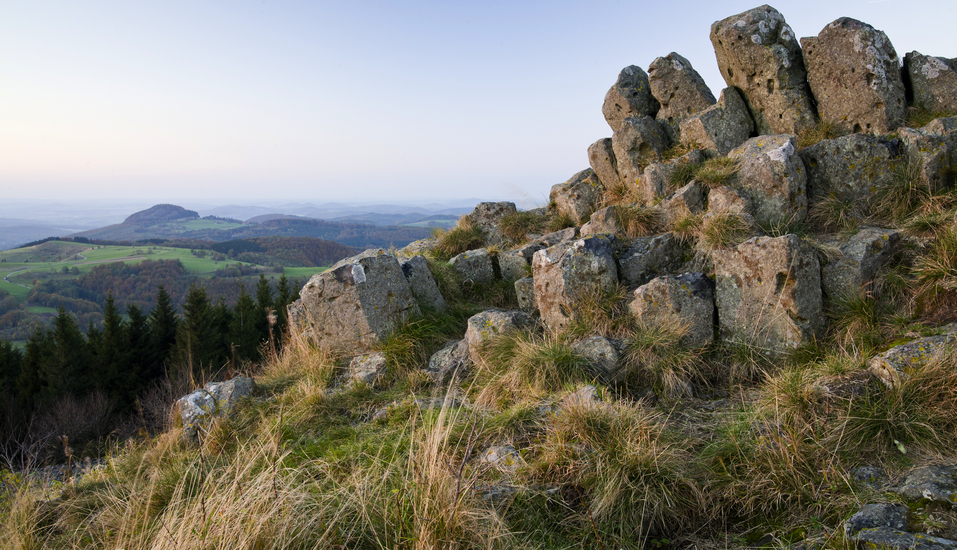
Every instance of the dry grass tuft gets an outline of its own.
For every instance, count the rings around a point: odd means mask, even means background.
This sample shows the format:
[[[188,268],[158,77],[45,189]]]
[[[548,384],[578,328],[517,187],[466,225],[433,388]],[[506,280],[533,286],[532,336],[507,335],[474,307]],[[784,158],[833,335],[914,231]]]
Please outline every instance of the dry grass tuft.
[[[437,239],[436,244],[432,251],[443,259],[447,259],[467,251],[483,247],[485,238],[484,232],[467,216],[463,216],[454,227],[448,230],[436,229],[434,234]]]

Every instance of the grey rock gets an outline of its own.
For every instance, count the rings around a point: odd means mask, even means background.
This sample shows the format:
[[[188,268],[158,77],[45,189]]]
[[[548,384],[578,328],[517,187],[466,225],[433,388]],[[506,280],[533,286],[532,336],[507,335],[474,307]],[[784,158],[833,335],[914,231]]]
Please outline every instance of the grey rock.
[[[592,385],[585,385],[563,398],[560,404],[560,408],[564,409],[584,407],[593,407],[601,404],[602,400],[596,387]]]
[[[871,358],[868,363],[868,370],[883,381],[888,388],[893,388],[898,386],[906,379],[950,348],[955,338],[954,333],[919,338],[907,343],[893,347]]]
[[[472,365],[469,350],[468,341],[463,339],[450,342],[431,356],[426,371],[433,379],[435,383],[441,385],[446,384],[451,380],[463,378],[467,375]]]
[[[492,282],[495,278],[494,258],[486,249],[475,249],[460,254],[452,258],[449,262],[449,264],[459,276],[464,283],[475,284],[483,284]]]
[[[655,119],[649,116],[641,117],[634,116],[624,119],[618,129],[614,133],[612,139],[613,150],[621,183],[627,186],[636,185],[644,167],[653,162],[659,161],[663,152],[668,146],[667,137]]]
[[[946,504],[952,506],[957,504],[957,467],[946,465],[932,465],[918,468],[908,473],[901,485],[895,491],[907,499],[918,501],[923,499]]]
[[[517,301],[520,309],[525,312],[531,315],[538,314],[538,308],[535,300],[534,279],[531,277],[525,277],[515,281],[514,285],[517,297]]]
[[[664,213],[665,217],[670,220],[675,220],[680,219],[689,215],[701,213],[705,208],[708,189],[705,185],[696,181],[692,181],[687,184],[670,195],[663,200],[659,207]]]
[[[477,363],[481,362],[480,353],[482,345],[487,341],[507,333],[524,329],[533,325],[533,320],[528,314],[522,311],[508,311],[496,309],[489,309],[473,316],[468,319],[465,339],[468,345],[469,355],[473,362]]]
[[[755,237],[733,248],[713,251],[716,285],[715,291],[720,333],[723,339],[747,343],[774,353],[780,353],[814,341],[821,333],[826,322],[823,314],[819,263],[814,247],[794,235],[787,235],[777,238]]]
[[[506,240],[500,228],[500,224],[502,217],[516,213],[517,209],[514,203],[502,201],[504,202],[487,202],[479,203],[471,213],[466,216],[473,224],[484,232],[487,245],[502,245]]]
[[[638,238],[626,249],[622,252],[618,259],[618,266],[620,278],[628,286],[645,284],[658,275],[673,273],[680,268],[684,262],[685,249],[681,242],[670,233],[665,233],[660,235]]]
[[[753,116],[758,134],[796,134],[801,130],[816,123],[816,116],[807,82],[807,76],[800,46],[792,30],[778,11],[766,4],[712,24],[710,35],[720,71],[727,85],[739,88],[743,93]]]
[[[889,528],[903,531],[907,525],[907,506],[883,503],[864,505],[861,510],[846,520],[844,527],[845,534],[848,538],[865,528]]]
[[[906,89],[913,99],[912,103],[916,106],[932,112],[957,112],[957,59],[949,59],[940,57],[926,56],[916,51],[904,55],[903,68],[903,76]]]
[[[634,291],[634,298],[629,304],[629,310],[639,321],[648,326],[685,326],[688,331],[681,341],[686,345],[695,348],[703,347],[711,343],[714,337],[714,294],[711,281],[702,273],[687,273],[676,276],[668,275],[657,277]]]
[[[369,350],[389,336],[397,326],[420,314],[420,309],[409,284],[396,258],[379,249],[373,249],[340,262],[327,271],[313,276],[300,292],[300,304],[290,307],[291,329],[315,342],[319,346],[335,353],[354,354]]]
[[[953,185],[957,174],[957,131],[950,129],[947,122],[955,119],[939,119],[921,129],[899,128],[898,135],[904,146],[906,158],[903,175],[913,181],[913,185],[925,187],[935,193]]]
[[[707,211],[713,214],[726,213],[744,215],[750,216],[750,214],[753,210],[753,206],[749,197],[743,192],[728,186],[718,186],[709,191],[707,199]]]
[[[640,67],[631,65],[621,71],[616,82],[606,94],[602,109],[602,113],[613,132],[617,132],[624,120],[629,117],[655,116],[660,106],[657,100],[652,96],[647,74]]]
[[[866,465],[856,468],[852,473],[852,478],[858,483],[875,490],[880,490],[888,483],[888,477],[885,471],[879,467]]]
[[[614,259],[611,240],[603,236],[591,236],[571,242],[562,243],[535,253],[532,264],[535,293],[535,299],[544,322],[550,330],[561,331],[573,318],[576,301],[592,293],[614,290],[618,280],[616,263]]]
[[[236,377],[228,381],[209,383],[179,400],[181,414],[184,430],[183,435],[186,440],[197,441],[199,436],[213,418],[230,414],[241,399],[250,395],[254,389],[255,385],[253,379],[246,377]]]
[[[579,236],[579,227],[571,227],[543,235],[537,241],[547,246],[553,246],[560,243],[577,239]]]
[[[532,242],[524,245],[518,248],[502,253],[498,254],[498,260],[501,278],[506,281],[515,281],[529,275],[531,259],[534,253],[546,247],[539,242]]]
[[[896,529],[880,527],[876,528],[865,528],[856,533],[851,539],[863,548],[874,548],[886,550],[951,550],[957,548],[957,542],[950,540],[923,534],[915,534]]]
[[[746,194],[752,207],[752,214],[759,223],[773,223],[804,220],[807,213],[807,182],[804,164],[798,155],[794,136],[786,135],[753,137],[729,153],[727,157],[741,161],[736,180],[735,186]]]
[[[600,203],[604,192],[604,187],[594,171],[589,168],[576,174],[566,182],[552,186],[549,198],[549,203],[553,204],[558,213],[567,215],[577,224],[581,224],[597,207]]]
[[[682,156],[667,162],[649,164],[642,173],[638,183],[638,190],[643,202],[648,205],[676,191],[676,186],[672,184],[671,180],[674,170],[678,167],[685,164],[699,164],[710,158],[706,151],[696,149]]]
[[[401,261],[409,259],[415,256],[421,255],[431,251],[436,246],[438,239],[434,238],[422,239],[415,241],[396,251],[395,250],[394,256]]]
[[[481,455],[480,461],[502,472],[513,473],[519,470],[525,463],[520,454],[512,445],[500,445],[487,448]]]
[[[412,292],[422,309],[430,309],[437,312],[446,311],[448,307],[428,267],[428,262],[424,256],[416,255],[401,263],[400,266],[406,278],[409,282]]]
[[[815,37],[802,38],[809,84],[817,103],[821,122],[830,123],[843,132],[864,133],[887,133],[903,123],[906,115],[905,92],[900,70],[900,60],[890,41],[884,33],[865,23],[843,16],[829,24]]]
[[[573,351],[587,360],[591,370],[603,380],[609,383],[622,381],[620,344],[608,338],[597,336],[575,342],[572,346]],[[594,386],[585,387],[594,390]]]
[[[862,229],[843,243],[832,243],[837,245],[840,255],[830,260],[822,269],[822,283],[825,294],[832,298],[858,296],[862,290],[866,291],[868,286],[876,277],[879,269],[892,259],[902,235],[897,230],[868,227]]]
[[[731,87],[722,90],[718,103],[701,112],[686,118],[679,123],[681,143],[688,146],[695,145],[725,155],[745,141],[753,134],[755,126],[744,99],[735,88]]]
[[[619,185],[620,181],[617,164],[613,148],[612,138],[602,138],[589,146],[587,151],[589,164],[603,186],[607,189]]]
[[[622,205],[613,205],[596,210],[591,216],[588,222],[579,228],[579,233],[582,237],[591,235],[604,234],[618,234],[622,228],[619,222],[618,212]]]
[[[347,375],[347,384],[364,384],[370,386],[376,386],[387,373],[387,359],[384,353],[380,352],[375,352],[354,357],[349,363]]]
[[[894,181],[895,173],[902,159],[903,147],[898,139],[889,140],[880,136],[853,134],[819,142],[798,152],[807,170],[807,183],[810,195],[817,199],[830,195],[834,195],[846,201],[864,203],[871,199],[878,188],[889,185]]]
[[[648,68],[648,77],[652,95],[658,100],[660,107],[656,117],[669,136],[671,142],[679,142],[679,124],[682,119],[706,109],[716,102],[714,96],[700,75],[688,60],[675,52],[671,52],[667,56],[656,58]]]

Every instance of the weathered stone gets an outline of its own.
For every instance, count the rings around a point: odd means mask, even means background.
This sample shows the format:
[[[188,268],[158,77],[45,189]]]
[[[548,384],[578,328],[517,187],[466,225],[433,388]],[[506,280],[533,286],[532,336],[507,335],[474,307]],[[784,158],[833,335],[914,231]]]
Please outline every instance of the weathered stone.
[[[505,252],[498,255],[498,260],[501,277],[503,280],[511,282],[528,276],[531,272],[530,268],[532,255],[546,246],[538,242],[532,242],[524,245],[516,249]]]
[[[387,359],[384,353],[380,352],[375,352],[354,357],[349,363],[347,375],[347,384],[364,384],[370,386],[374,386],[384,377],[387,372]]]
[[[620,278],[626,285],[641,285],[645,284],[658,275],[673,273],[681,267],[684,261],[685,250],[680,241],[670,233],[665,233],[660,235],[638,238],[626,249],[621,253],[618,259],[618,267]]]
[[[253,379],[246,377],[236,377],[228,381],[215,383],[209,383],[179,400],[181,416],[184,430],[183,435],[184,439],[191,441],[197,441],[200,434],[214,417],[227,415],[233,411],[240,399],[250,396],[255,386]]]
[[[591,370],[603,380],[609,383],[620,381],[621,373],[619,344],[612,340],[604,337],[597,336],[575,342],[572,346],[573,351],[587,360]]]
[[[680,122],[680,135],[681,143],[688,146],[695,145],[724,155],[747,140],[754,132],[754,122],[740,93],[732,87],[722,90],[718,103],[701,112],[686,118]]]
[[[516,293],[518,305],[521,310],[531,315],[538,314],[538,308],[535,300],[534,281],[533,277],[525,277],[515,281],[514,285]]]
[[[851,473],[854,481],[867,487],[876,490],[881,490],[887,484],[888,480],[887,473],[880,467],[869,465],[865,465],[854,469]]]
[[[868,369],[879,378],[890,388],[897,387],[907,378],[950,349],[955,337],[953,333],[941,335],[919,338],[907,343],[893,347],[884,352],[877,355],[868,362]]]
[[[951,59],[924,55],[916,51],[912,51],[904,56],[902,75],[908,95],[914,105],[934,113],[957,112],[957,58]]]
[[[702,347],[711,343],[714,337],[714,295],[711,281],[702,273],[686,273],[678,276],[666,275],[658,277],[634,291],[634,298],[629,304],[630,311],[641,322],[651,327],[678,325],[687,327],[688,333],[682,338],[682,342],[690,347]]]
[[[862,529],[851,538],[860,547],[887,550],[950,550],[957,549],[957,541],[919,533],[915,534],[896,529],[879,527]]]
[[[798,154],[804,163],[807,170],[807,183],[809,194],[817,199],[832,195],[850,202],[867,203],[878,188],[891,184],[902,158],[903,147],[898,139],[889,140],[879,136],[853,134],[823,141],[803,149]]]
[[[604,187],[593,170],[590,168],[577,173],[565,183],[552,186],[549,199],[558,213],[567,215],[577,224],[581,224],[594,211],[601,201],[604,191]]]
[[[822,122],[832,124],[841,131],[857,133],[887,133],[903,123],[906,113],[905,93],[900,71],[900,61],[892,44],[884,33],[865,23],[843,16],[829,24],[815,37],[801,38],[810,87],[814,95]]]
[[[905,529],[907,525],[906,515],[908,510],[906,506],[897,504],[882,503],[864,505],[861,510],[849,518],[844,524],[845,536],[850,537],[863,529],[870,528],[889,528],[899,530]]]
[[[617,161],[614,154],[612,138],[602,138],[589,146],[587,151],[589,164],[603,186],[607,189],[617,186],[621,182],[618,172]]]
[[[486,243],[489,245],[501,245],[507,240],[501,231],[500,226],[501,219],[506,215],[515,214],[517,210],[514,202],[487,202],[479,203],[471,213],[466,216],[475,226],[482,230],[485,236]]]
[[[710,157],[705,151],[696,149],[682,156],[667,162],[650,164],[646,167],[638,181],[638,192],[645,204],[651,204],[656,200],[667,196],[676,190],[676,186],[671,182],[672,174],[677,167],[686,164],[700,164]]]
[[[862,229],[844,243],[836,243],[841,256],[831,259],[822,269],[822,284],[825,294],[831,298],[859,296],[862,290],[867,290],[866,286],[873,281],[881,267],[891,260],[901,236],[896,230],[869,227]]]
[[[313,340],[318,345],[333,352],[351,354],[368,350],[388,337],[397,326],[420,314],[420,309],[409,284],[396,258],[379,249],[373,249],[339,262],[330,269],[312,277],[300,292],[301,305],[288,308],[291,313],[295,310],[296,323],[291,323],[292,329]]]
[[[715,97],[698,72],[694,69],[689,61],[674,51],[665,56],[656,58],[648,68],[648,78],[652,94],[659,102],[661,107],[656,116],[672,142],[679,142],[679,124],[682,119],[706,109],[715,103]]]
[[[477,363],[481,360],[479,354],[482,344],[488,340],[509,332],[520,330],[533,324],[532,318],[526,313],[522,311],[507,311],[496,309],[489,309],[473,316],[468,319],[467,328],[464,339],[468,342],[469,355],[473,362]]]
[[[571,227],[543,235],[537,241],[544,244],[547,246],[552,246],[560,243],[577,239],[579,236],[579,227]]]
[[[513,473],[525,464],[519,452],[512,445],[491,446],[482,453],[480,460],[492,467],[504,472]]]
[[[592,407],[600,405],[602,401],[597,388],[593,385],[585,385],[563,398],[560,404],[561,409],[582,408]]]
[[[921,129],[899,128],[898,134],[904,146],[906,157],[906,161],[902,171],[903,176],[912,180],[913,185],[926,188],[934,192],[953,186],[957,180],[957,132],[950,128],[954,119],[939,119]]]
[[[654,116],[658,111],[660,106],[657,100],[652,96],[647,74],[640,67],[632,65],[624,68],[620,73],[616,82],[606,94],[602,110],[603,115],[613,132],[617,132],[625,118],[634,117]]]
[[[438,241],[434,236],[433,238],[421,239],[408,244],[404,247],[395,251],[394,255],[401,261],[423,254],[432,250],[436,245]]]
[[[464,252],[452,258],[448,263],[460,277],[464,283],[477,284],[482,284],[492,282],[495,278],[494,258],[486,249],[477,249]]]
[[[737,176],[735,186],[747,195],[752,207],[752,214],[759,223],[771,223],[803,220],[807,213],[806,173],[803,162],[796,153],[796,142],[794,136],[785,135],[761,136],[749,140],[729,153],[727,157],[741,161]]]
[[[709,191],[707,199],[707,211],[712,214],[727,213],[751,216],[750,213],[753,209],[750,199],[746,194],[736,189],[726,186],[720,186],[714,188]]]
[[[621,183],[627,186],[636,185],[644,167],[652,162],[660,160],[662,153],[668,146],[667,137],[662,130],[659,124],[651,116],[639,117],[628,117],[622,122],[620,127],[613,135],[612,140],[613,150],[616,160]]]
[[[957,466],[933,465],[918,468],[908,473],[901,485],[895,491],[909,500],[918,501],[925,499],[949,505],[957,505]]]
[[[428,267],[428,262],[424,256],[416,255],[400,263],[403,273],[410,284],[411,290],[421,308],[440,312],[445,311],[448,307]]]
[[[431,356],[426,371],[433,379],[435,383],[440,385],[445,384],[454,379],[464,378],[468,373],[472,365],[472,361],[470,357],[468,341],[463,339],[450,342]]]
[[[715,292],[721,338],[747,343],[774,353],[781,352],[812,342],[820,335],[825,323],[823,312],[819,262],[814,247],[794,235],[786,235],[778,238],[754,237],[734,248],[714,250],[712,254],[715,266],[716,288]]]
[[[602,234],[617,234],[621,229],[619,222],[618,210],[622,206],[618,205],[613,205],[598,210],[593,213],[588,222],[579,229],[579,233],[582,237],[591,235]]]
[[[670,220],[674,220],[682,218],[688,215],[700,213],[704,210],[707,194],[707,187],[696,181],[692,181],[687,184],[670,195],[663,200],[659,207],[663,211],[666,218]]]
[[[560,331],[574,318],[576,301],[594,293],[612,291],[618,283],[617,268],[614,259],[611,240],[603,236],[591,236],[571,242],[562,243],[535,253],[532,264],[535,292],[535,299],[544,322],[551,330]]]
[[[739,88],[743,93],[752,113],[758,134],[796,134],[801,130],[816,124],[816,117],[807,81],[807,75],[800,47],[792,30],[778,11],[768,5],[764,5],[714,23],[711,27],[710,38],[715,50],[719,69],[727,85]]]

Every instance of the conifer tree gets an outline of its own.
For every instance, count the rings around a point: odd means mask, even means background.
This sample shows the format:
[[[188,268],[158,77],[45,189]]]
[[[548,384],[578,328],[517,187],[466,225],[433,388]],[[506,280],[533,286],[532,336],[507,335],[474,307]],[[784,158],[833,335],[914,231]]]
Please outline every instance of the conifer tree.
[[[258,339],[261,342],[268,341],[270,331],[269,316],[274,310],[274,303],[271,285],[264,275],[260,273],[256,295],[256,302],[257,308],[255,322],[255,329],[259,332]]]
[[[150,372],[155,377],[162,373],[170,356],[171,351],[176,343],[179,320],[174,310],[171,299],[163,285],[159,285],[156,301],[156,305],[151,312],[149,318],[150,345],[149,358]]]
[[[246,291],[244,285],[240,284],[240,294],[232,313],[232,319],[229,333],[233,352],[237,359],[251,361],[258,360],[260,356],[260,349],[263,336],[261,332],[261,310],[257,304]]]
[[[52,352],[40,362],[41,376],[46,386],[43,398],[48,403],[61,396],[70,394],[78,396],[85,396],[94,388],[94,381],[90,371],[91,358],[86,341],[74,318],[61,305],[54,320],[52,331]]]
[[[218,368],[222,353],[222,339],[216,315],[205,291],[202,287],[194,285],[189,289],[183,309],[184,315],[177,329],[174,355],[180,364],[182,374],[196,381],[202,380],[204,372],[210,372],[214,367]]]
[[[280,278],[277,288],[277,296],[274,303],[274,307],[277,319],[275,326],[273,327],[275,341],[278,347],[284,342],[288,324],[288,314],[287,307],[293,300],[291,287],[284,272]]]
[[[107,297],[104,304],[104,317],[99,336],[95,339],[89,337],[89,341],[94,360],[94,366],[95,385],[106,392],[111,398],[124,405],[128,403],[129,392],[135,381],[131,375],[129,367],[129,356],[127,328],[116,305],[111,292]]]
[[[139,307],[131,303],[127,307],[127,314],[128,320],[126,334],[126,348],[129,354],[128,369],[132,380],[129,386],[128,399],[131,403],[151,382],[163,375],[163,363],[154,361],[152,350],[152,336],[148,318]]]

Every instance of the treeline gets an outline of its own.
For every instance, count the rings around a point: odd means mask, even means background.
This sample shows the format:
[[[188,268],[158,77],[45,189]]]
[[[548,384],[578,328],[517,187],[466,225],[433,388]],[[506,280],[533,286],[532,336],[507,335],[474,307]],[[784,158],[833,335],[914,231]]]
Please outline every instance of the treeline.
[[[36,460],[28,449],[43,448],[40,458],[57,459],[63,450],[50,440],[54,433],[68,436],[74,447],[91,453],[121,424],[137,416],[146,427],[151,423],[141,401],[144,392],[162,382],[183,388],[223,370],[233,371],[281,347],[287,324],[286,307],[296,296],[286,277],[282,277],[275,292],[267,278],[261,276],[253,294],[240,283],[238,299],[232,308],[223,301],[213,302],[202,286],[191,286],[179,316],[170,295],[162,285],[155,292],[155,306],[148,311],[130,303],[124,311],[109,294],[102,308],[102,322],[83,332],[73,315],[61,307],[48,329],[36,328],[21,351],[0,340],[0,410],[3,416],[0,426],[0,450],[8,462]],[[57,417],[62,410],[78,410],[91,421],[79,423],[84,427],[71,429],[77,419]]]
[[[233,240],[212,244],[210,249],[241,261],[262,265],[273,263],[286,266],[319,267],[331,265],[343,258],[354,255],[359,252],[357,249],[327,240],[308,237],[260,237],[256,238]]]

